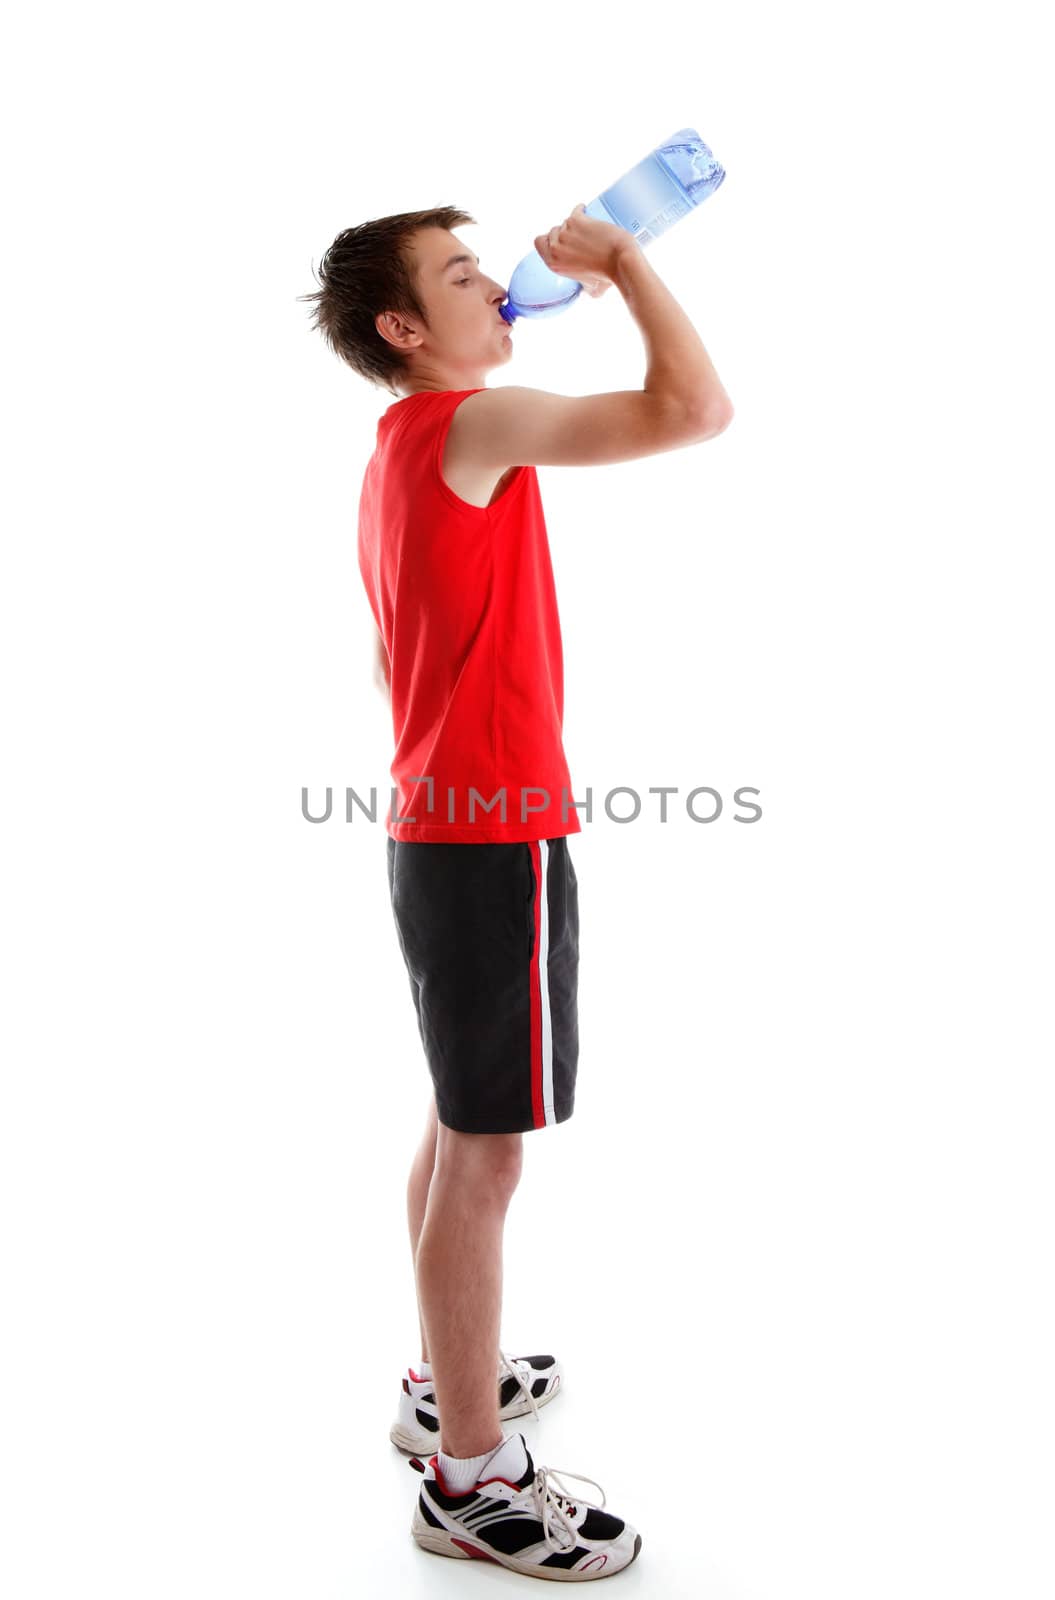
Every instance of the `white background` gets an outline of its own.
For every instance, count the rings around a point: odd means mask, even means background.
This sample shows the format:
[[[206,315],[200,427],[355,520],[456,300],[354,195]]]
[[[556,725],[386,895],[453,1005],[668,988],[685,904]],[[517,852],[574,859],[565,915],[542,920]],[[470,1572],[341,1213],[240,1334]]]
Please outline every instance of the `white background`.
[[[543,232],[686,124],[697,127],[728,171],[724,187],[650,249],[650,260],[690,314],[737,408],[731,429],[705,446],[610,468],[539,471],[564,627],[567,749],[576,794],[594,792],[594,821],[573,841],[581,914],[579,1090],[573,1119],[529,1136],[506,1236],[503,1348],[559,1354],[567,1389],[525,1434],[537,1461],[590,1475],[644,1539],[619,1595],[754,1600],[1053,1596],[1050,721],[1051,371],[1050,76],[1029,6],[642,6],[634,13],[463,4],[365,14],[346,6],[50,7],[10,25],[3,77],[5,180],[4,928],[2,1549],[10,1596],[280,1597],[519,1592],[526,1578],[425,1556],[408,1536],[417,1479],[387,1439],[402,1368],[419,1354],[404,1188],[430,1090],[388,902],[382,825],[304,822],[300,789],[387,788],[392,726],[370,674],[372,626],[354,555],[357,493],[385,396],[343,367],[306,323],[313,266],[342,227],[399,210],[458,204],[479,220],[457,231],[501,282]],[[515,332],[515,357],[493,379],[580,394],[642,382],[642,340],[617,291]],[[712,825],[648,808],[652,784],[717,787],[727,807]],[[603,794],[624,783],[647,797],[636,823],[609,821]],[[762,821],[734,822],[739,785],[759,788]]]

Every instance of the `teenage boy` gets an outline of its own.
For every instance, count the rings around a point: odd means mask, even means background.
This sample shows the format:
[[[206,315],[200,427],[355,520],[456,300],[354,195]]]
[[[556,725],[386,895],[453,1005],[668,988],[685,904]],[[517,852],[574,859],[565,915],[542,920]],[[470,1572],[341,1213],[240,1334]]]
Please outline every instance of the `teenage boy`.
[[[485,387],[488,372],[511,361],[515,337],[499,312],[507,293],[450,228],[475,220],[452,207],[382,218],[342,232],[324,256],[316,322],[335,352],[363,377],[397,397],[380,418],[359,504],[358,562],[377,629],[377,678],[390,697],[395,747],[393,803],[385,819],[389,893],[432,1084],[425,1135],[412,1167],[407,1196],[423,1359],[405,1370],[392,1440],[404,1449],[428,1456],[411,1530],[424,1549],[449,1556],[485,1558],[529,1575],[584,1580],[610,1575],[634,1561],[642,1540],[630,1523],[569,1491],[548,1467],[536,1467],[522,1432],[504,1435],[500,1421],[537,1411],[560,1391],[560,1366],[552,1355],[508,1358],[499,1345],[504,1220],[522,1169],[522,1133],[567,1120],[573,1113],[577,1062],[578,902],[568,836],[582,831],[563,747],[563,672],[560,623],[536,467],[597,465],[634,459],[707,441],[728,427],[733,407],[692,324],[627,231],[586,215],[581,205],[534,244],[548,266],[599,296],[615,283],[645,340],[648,366],[642,388],[572,397],[517,386]]]

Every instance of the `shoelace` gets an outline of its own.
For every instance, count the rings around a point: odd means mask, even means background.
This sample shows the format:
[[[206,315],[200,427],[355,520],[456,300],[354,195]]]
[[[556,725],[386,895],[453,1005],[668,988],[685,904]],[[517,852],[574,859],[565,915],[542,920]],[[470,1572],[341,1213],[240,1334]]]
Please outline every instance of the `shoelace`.
[[[539,1410],[529,1383],[523,1374],[525,1370],[533,1378],[533,1370],[527,1362],[514,1362],[499,1348],[500,1363],[499,1368],[500,1375],[503,1364],[520,1386],[526,1397],[536,1420],[539,1420]]]
[[[578,1537],[577,1531],[562,1503],[567,1502],[568,1511],[574,1513],[576,1507],[566,1486],[562,1480],[564,1476],[591,1483],[601,1491],[601,1504],[577,1496],[578,1503],[602,1509],[607,1501],[602,1486],[592,1479],[565,1469],[557,1469],[541,1466],[536,1469],[532,1490],[538,1512],[543,1525],[545,1543],[557,1551],[573,1547]],[[570,1541],[569,1545],[563,1546],[560,1541],[551,1536],[550,1520],[552,1516],[563,1527]],[[562,1484],[563,1493],[551,1488],[550,1479]]]

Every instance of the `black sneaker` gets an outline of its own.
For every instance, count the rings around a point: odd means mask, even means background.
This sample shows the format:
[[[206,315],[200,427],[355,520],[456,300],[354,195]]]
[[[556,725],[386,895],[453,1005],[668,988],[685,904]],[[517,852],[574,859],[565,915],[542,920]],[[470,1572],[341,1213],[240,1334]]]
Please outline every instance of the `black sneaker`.
[[[488,1560],[526,1575],[563,1581],[593,1580],[617,1573],[636,1559],[642,1538],[628,1522],[604,1510],[604,1492],[600,1506],[571,1494],[563,1483],[561,1470],[535,1466],[522,1434],[510,1434],[484,1468],[486,1475],[469,1491],[451,1493],[444,1482],[437,1454],[424,1463],[414,1457],[410,1463],[424,1474],[411,1527],[413,1537],[424,1550],[449,1557]],[[517,1441],[521,1441],[527,1465],[517,1480],[502,1475],[522,1460]],[[600,1486],[596,1481],[565,1470],[563,1475]]]

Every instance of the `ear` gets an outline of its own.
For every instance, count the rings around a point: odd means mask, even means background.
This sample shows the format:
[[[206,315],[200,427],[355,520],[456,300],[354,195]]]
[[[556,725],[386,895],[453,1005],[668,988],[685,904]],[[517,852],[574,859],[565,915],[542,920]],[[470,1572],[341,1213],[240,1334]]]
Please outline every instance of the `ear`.
[[[375,318],[375,327],[380,336],[398,349],[410,348],[420,339],[420,335],[396,313],[387,311],[378,314]]]

